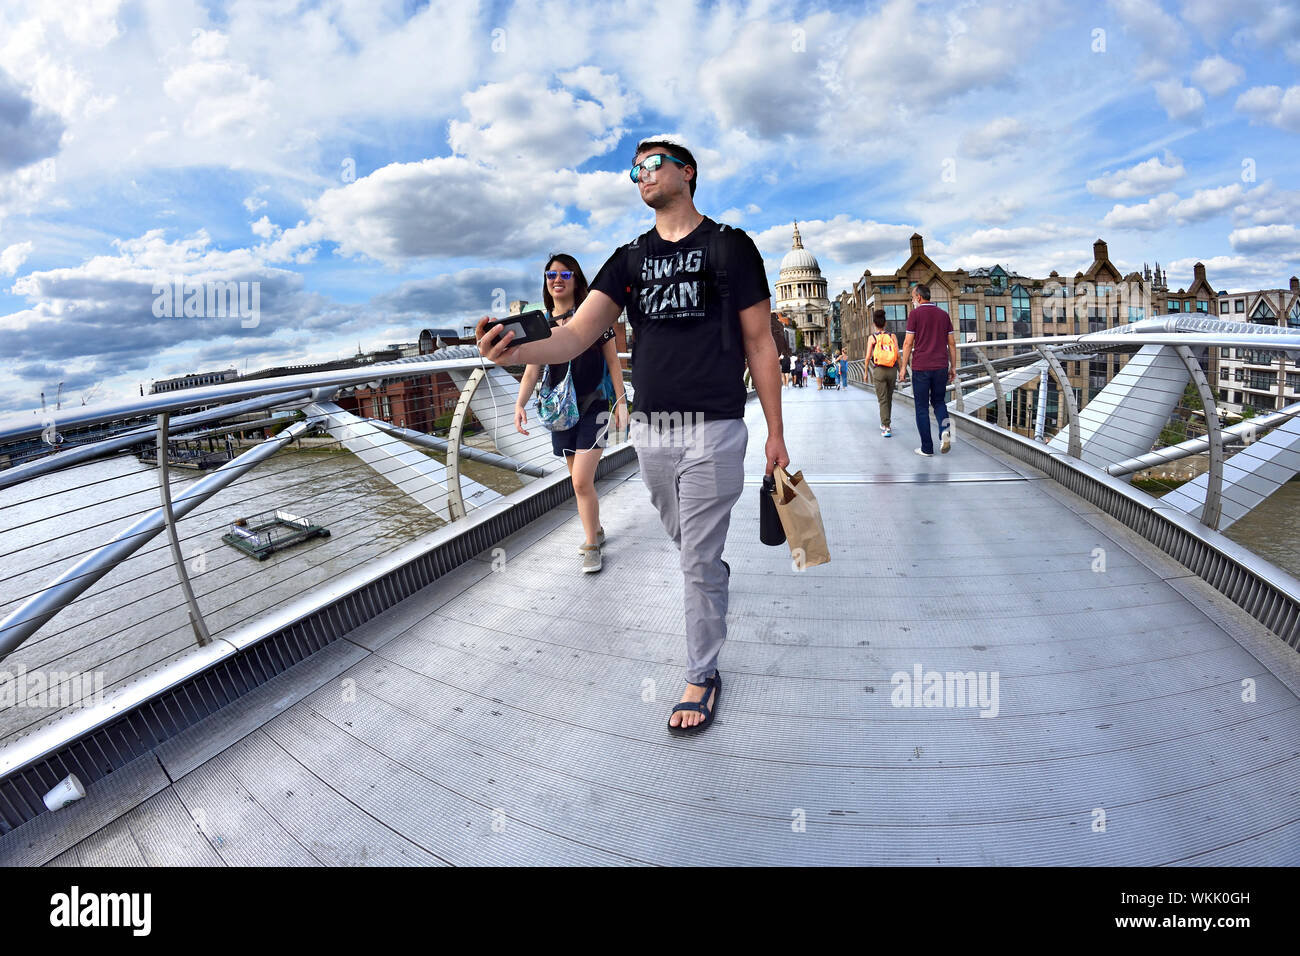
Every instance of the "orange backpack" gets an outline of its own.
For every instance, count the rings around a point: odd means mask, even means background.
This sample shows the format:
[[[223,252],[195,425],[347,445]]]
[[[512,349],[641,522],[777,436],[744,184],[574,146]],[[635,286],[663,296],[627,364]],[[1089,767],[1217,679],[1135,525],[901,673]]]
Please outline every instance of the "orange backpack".
[[[873,364],[883,367],[894,367],[898,360],[898,352],[896,339],[891,333],[883,332],[875,335],[875,344],[872,355]]]

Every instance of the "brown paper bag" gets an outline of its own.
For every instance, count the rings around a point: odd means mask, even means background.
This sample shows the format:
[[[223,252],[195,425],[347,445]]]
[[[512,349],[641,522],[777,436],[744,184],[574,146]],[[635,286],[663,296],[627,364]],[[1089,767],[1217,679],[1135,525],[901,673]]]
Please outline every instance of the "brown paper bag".
[[[792,476],[783,468],[777,467],[774,473],[776,481],[774,496],[778,515],[786,534],[793,558],[801,569],[830,562],[829,551],[818,502],[799,471]]]

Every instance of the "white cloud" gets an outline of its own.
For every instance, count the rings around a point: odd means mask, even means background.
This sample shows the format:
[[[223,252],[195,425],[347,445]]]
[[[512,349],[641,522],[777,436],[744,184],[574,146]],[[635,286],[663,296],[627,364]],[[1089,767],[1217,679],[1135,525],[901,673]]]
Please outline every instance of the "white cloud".
[[[33,244],[30,240],[8,246],[0,252],[0,275],[14,275],[33,250]]]
[[[1199,121],[1205,106],[1204,96],[1194,87],[1184,86],[1178,79],[1169,79],[1154,83],[1158,102],[1165,110],[1170,119],[1186,121]]]
[[[275,233],[279,231],[279,227],[272,223],[267,216],[263,215],[261,218],[251,224],[250,227],[252,232],[263,239],[270,239]]]
[[[1234,210],[1239,221],[1265,225],[1275,223],[1300,222],[1300,190],[1286,190],[1278,188],[1271,179],[1260,183],[1245,196],[1241,205]]]
[[[1300,248],[1300,230],[1289,224],[1275,224],[1234,229],[1229,236],[1229,242],[1234,249],[1240,252],[1255,253],[1253,252],[1296,253]]]
[[[1086,185],[1090,193],[1108,198],[1129,198],[1152,193],[1170,185],[1183,177],[1186,172],[1181,160],[1166,152],[1164,161],[1154,156],[1131,167],[1107,173],[1096,179],[1089,180]]]
[[[828,109],[827,91],[818,74],[818,59],[815,52],[818,32],[829,27],[830,17],[823,15],[803,24],[750,21],[740,30],[729,47],[703,65],[700,71],[700,91],[707,106],[717,115],[718,127],[740,129],[764,140],[812,133]],[[796,42],[795,30],[804,30],[803,43]]]
[[[973,217],[976,221],[992,225],[1000,225],[1008,222],[1023,209],[1025,205],[1023,201],[1012,197],[1003,196],[990,199],[976,210]]]
[[[977,159],[986,159],[1003,154],[1016,145],[1023,142],[1027,135],[1027,129],[1021,121],[1013,117],[1005,116],[995,119],[979,128],[967,131],[961,138],[961,149],[967,155]]]
[[[1234,18],[1243,10],[1240,0],[1231,4],[1225,3],[1221,0],[1181,0],[1181,18],[1196,27],[1208,45],[1216,45]]]
[[[1178,196],[1171,192],[1159,195],[1145,203],[1129,206],[1116,204],[1102,220],[1103,225],[1109,228],[1130,228],[1142,230],[1152,230],[1161,228],[1168,222],[1169,212],[1178,201]]]
[[[1218,292],[1237,292],[1277,286],[1280,276],[1287,275],[1291,267],[1283,260],[1262,255],[1221,255],[1202,259],[1182,258],[1167,263],[1165,269],[1171,273],[1192,276],[1195,263],[1200,262],[1205,266],[1207,279]]]
[[[1239,96],[1235,104],[1236,110],[1250,116],[1252,123],[1266,123],[1291,132],[1300,133],[1300,86],[1291,86],[1284,91],[1278,85],[1252,87]]]
[[[803,246],[820,259],[824,257],[842,263],[876,262],[882,256],[906,258],[909,236],[917,230],[911,225],[883,223],[872,220],[853,219],[843,213],[830,220],[798,220]],[[779,261],[792,247],[792,223],[781,223],[753,235],[755,242],[768,258]]]
[[[927,116],[951,101],[981,89],[1010,86],[1026,49],[1033,49],[1063,10],[1055,3],[1014,4],[992,2],[948,12],[909,0],[890,0],[876,13],[856,22],[845,45],[846,55],[837,79],[842,93],[836,99],[832,123],[869,130],[890,126],[911,115]]]
[[[484,85],[461,97],[470,119],[450,122],[448,141],[457,154],[496,165],[545,163],[548,168],[574,167],[613,148],[625,132],[623,122],[634,113],[634,98],[620,92],[617,79],[590,66],[564,74],[561,78],[570,87],[589,93],[591,98],[578,98],[568,89],[547,89],[542,78],[522,73],[509,81]]]
[[[343,255],[365,255],[391,264],[409,258],[513,257],[536,254],[538,249],[561,242],[577,243],[581,229],[563,225],[563,201],[571,197],[557,194],[557,188],[567,184],[557,171],[533,172],[526,176],[501,171],[459,156],[387,165],[349,185],[328,190],[307,205],[314,218],[305,238],[334,240]],[[286,229],[286,240],[298,234]]]
[[[1109,5],[1121,22],[1126,32],[1135,37],[1143,52],[1139,62],[1139,76],[1151,77],[1168,71],[1170,63],[1179,62],[1187,45],[1186,33],[1178,20],[1165,11],[1157,0],[1109,0]]]
[[[1160,229],[1171,223],[1186,224],[1202,221],[1218,215],[1239,204],[1245,194],[1241,185],[1235,183],[1222,187],[1195,191],[1192,196],[1182,200],[1173,192],[1163,193],[1146,203],[1129,206],[1118,204],[1103,218],[1103,226],[1149,230]]]
[[[231,133],[251,135],[260,119],[269,112],[272,84],[251,71],[245,63],[224,57],[229,38],[221,32],[198,30],[190,48],[193,59],[173,71],[162,85],[167,96],[189,111],[183,126],[190,136],[203,137]]]
[[[1183,224],[1205,220],[1223,212],[1239,203],[1244,194],[1243,188],[1238,182],[1226,186],[1210,189],[1198,190],[1190,197],[1174,204],[1171,209],[1171,213],[1177,221]]]
[[[989,256],[1016,256],[1032,250],[1036,251],[1044,244],[1063,240],[1078,239],[1088,235],[1088,231],[1080,227],[1053,225],[1036,225],[1010,228],[996,227],[978,230],[955,238],[946,244],[948,256],[966,261],[972,256],[982,256],[986,261]]]
[[[1240,83],[1245,79],[1245,70],[1240,66],[1227,60],[1216,54],[1201,61],[1192,73],[1192,79],[1206,90],[1212,96],[1219,96]]]

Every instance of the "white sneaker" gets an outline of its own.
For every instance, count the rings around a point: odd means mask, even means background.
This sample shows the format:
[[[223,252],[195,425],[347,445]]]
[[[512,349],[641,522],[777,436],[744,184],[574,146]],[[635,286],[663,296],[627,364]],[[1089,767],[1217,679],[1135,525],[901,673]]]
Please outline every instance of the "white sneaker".
[[[950,451],[952,443],[952,431],[951,424],[942,431],[941,435],[940,452],[945,454]]]
[[[916,454],[925,457],[933,457],[933,453],[928,453],[924,452],[921,448],[914,449]]]
[[[584,545],[580,550],[583,552],[583,557],[582,572],[589,573],[599,572],[602,567],[602,562],[601,549],[599,545],[589,547]]]

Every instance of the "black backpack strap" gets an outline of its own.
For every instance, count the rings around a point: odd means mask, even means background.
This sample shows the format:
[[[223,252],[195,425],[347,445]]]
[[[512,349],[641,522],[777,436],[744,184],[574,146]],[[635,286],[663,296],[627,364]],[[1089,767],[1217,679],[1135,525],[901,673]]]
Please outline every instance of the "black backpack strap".
[[[709,266],[713,271],[720,304],[722,348],[723,352],[729,351],[731,342],[731,292],[728,273],[729,257],[726,250],[728,245],[725,234],[733,227],[719,223],[716,230],[709,235],[708,246],[708,256]]]
[[[648,232],[639,236],[627,245],[627,267],[629,282],[625,289],[627,297],[625,309],[630,320],[634,315],[640,318],[639,303],[639,295],[642,269],[645,262]]]

